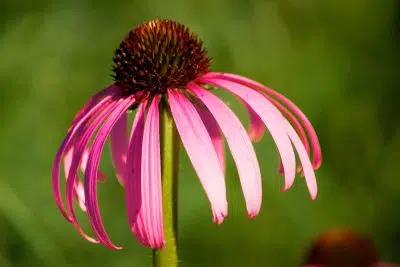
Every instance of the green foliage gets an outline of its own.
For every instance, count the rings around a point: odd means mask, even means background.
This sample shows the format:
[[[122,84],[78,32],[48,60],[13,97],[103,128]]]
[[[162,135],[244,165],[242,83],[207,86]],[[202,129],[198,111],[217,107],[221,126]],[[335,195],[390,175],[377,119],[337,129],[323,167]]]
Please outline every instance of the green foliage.
[[[285,0],[188,1],[180,0],[119,1],[3,0],[0,4],[0,148],[0,267],[29,266],[151,266],[151,250],[139,246],[131,234],[127,222],[123,191],[117,182],[106,150],[101,167],[108,177],[108,181],[100,186],[100,202],[106,227],[116,243],[124,245],[125,249],[119,252],[110,251],[101,246],[89,244],[60,216],[53,199],[50,183],[50,174],[53,158],[74,114],[90,95],[109,84],[113,51],[130,28],[142,21],[157,17],[175,19],[187,25],[203,39],[213,60],[213,70],[243,74],[258,80],[283,93],[299,105],[309,117],[319,134],[324,156],[324,164],[318,172],[319,195],[315,203],[309,199],[303,179],[298,177],[294,188],[281,194],[282,178],[277,175],[277,154],[268,134],[256,147],[264,178],[264,201],[261,213],[255,220],[248,221],[233,161],[229,158],[227,176],[230,215],[222,226],[212,224],[208,203],[185,153],[181,154],[180,175],[180,246],[181,266],[297,266],[316,233],[331,227],[343,226],[362,231],[372,236],[385,259],[400,262],[399,224],[400,216],[394,204],[400,201],[400,182],[397,170],[400,154],[399,99],[398,80],[399,44],[394,1],[363,0],[315,1]],[[228,95],[226,100],[242,119],[246,120],[243,108]],[[79,220],[89,229],[85,216],[80,213]]]

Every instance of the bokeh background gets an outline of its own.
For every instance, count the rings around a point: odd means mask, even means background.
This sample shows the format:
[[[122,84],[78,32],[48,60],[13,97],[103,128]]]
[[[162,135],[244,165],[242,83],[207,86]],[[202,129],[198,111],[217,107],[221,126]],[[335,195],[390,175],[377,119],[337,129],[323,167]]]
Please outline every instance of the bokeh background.
[[[365,233],[373,238],[383,258],[392,262],[400,263],[400,216],[398,206],[400,199],[399,159],[400,151],[399,25],[400,21],[399,2],[386,0],[246,0],[226,1],[204,0],[198,1],[176,0],[172,1],[150,0],[145,1],[45,0],[0,0],[0,267],[26,266],[111,266],[130,267],[151,266],[151,251],[140,246],[130,233],[125,214],[123,190],[116,181],[107,148],[100,168],[108,175],[108,181],[100,186],[100,202],[106,227],[115,242],[126,247],[121,251],[111,251],[101,246],[87,243],[60,214],[53,199],[50,183],[50,172],[55,153],[76,111],[93,93],[109,84],[113,52],[130,28],[144,20],[156,18],[170,18],[186,24],[202,38],[212,58],[214,70],[237,73],[251,77],[285,94],[301,107],[313,123],[319,135],[324,157],[323,167],[318,171],[319,195],[316,201],[310,201],[303,179],[298,177],[294,188],[281,194],[282,178],[277,175],[278,158],[269,134],[255,146],[262,167],[264,195],[262,211],[256,219],[248,220],[234,165],[229,157],[227,176],[230,215],[222,226],[213,224],[208,202],[185,153],[181,152],[180,181],[179,226],[181,266],[298,266],[313,237],[318,233],[331,227],[348,227]],[[243,109],[233,98],[226,96],[226,100],[243,120],[247,119]],[[90,229],[83,213],[79,220]]]

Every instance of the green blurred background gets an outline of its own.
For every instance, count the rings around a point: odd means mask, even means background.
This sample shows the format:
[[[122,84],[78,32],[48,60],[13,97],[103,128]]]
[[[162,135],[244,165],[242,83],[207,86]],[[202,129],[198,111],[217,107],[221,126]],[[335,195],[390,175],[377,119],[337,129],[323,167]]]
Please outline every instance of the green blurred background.
[[[208,202],[185,153],[181,153],[180,180],[180,219],[179,226],[181,266],[298,266],[313,237],[319,232],[331,227],[344,226],[366,233],[374,239],[383,259],[400,263],[400,215],[396,206],[400,200],[400,182],[398,171],[400,154],[399,99],[399,2],[386,0],[309,0],[163,1],[159,0],[139,1],[50,0],[24,1],[1,0],[0,5],[0,165],[0,266],[113,266],[118,267],[151,266],[151,251],[140,246],[130,233],[126,218],[123,191],[116,181],[108,149],[104,154],[101,167],[108,177],[108,181],[99,187],[100,203],[106,227],[115,242],[126,247],[121,251],[111,251],[102,246],[89,244],[61,217],[53,199],[50,183],[50,172],[54,156],[74,114],[93,93],[109,84],[113,51],[130,28],[137,24],[157,17],[177,20],[187,25],[203,39],[213,60],[213,70],[242,74],[254,78],[283,93],[300,106],[309,117],[318,132],[324,155],[323,167],[317,172],[319,184],[319,195],[316,201],[310,201],[303,179],[298,178],[292,190],[281,194],[282,178],[277,175],[277,155],[269,134],[255,146],[262,166],[264,197],[262,211],[256,219],[248,221],[232,158],[228,158],[228,183],[229,216],[221,227],[213,224]],[[228,95],[226,100],[242,119],[247,120],[243,108]],[[83,213],[79,219],[89,229]]]

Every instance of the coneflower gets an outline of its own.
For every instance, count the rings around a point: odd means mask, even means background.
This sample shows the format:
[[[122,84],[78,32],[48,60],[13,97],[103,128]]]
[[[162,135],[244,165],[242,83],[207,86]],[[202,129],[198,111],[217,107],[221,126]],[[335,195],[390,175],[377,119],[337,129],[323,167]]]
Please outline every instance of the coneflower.
[[[387,263],[380,260],[379,254],[372,240],[368,237],[364,235],[347,229],[337,228],[333,228],[319,234],[315,239],[313,243],[307,252],[304,264],[305,267],[397,267],[397,265]]]
[[[154,20],[142,24],[131,30],[115,52],[113,72],[114,83],[94,95],[76,115],[69,130],[56,155],[52,173],[53,189],[57,205],[67,220],[71,222],[84,237],[93,242],[99,242],[110,248],[116,249],[120,248],[112,243],[104,228],[98,207],[97,181],[104,178],[99,171],[99,163],[105,142],[110,137],[112,157],[118,178],[125,189],[128,221],[133,233],[143,245],[156,249],[170,250],[167,257],[159,256],[160,262],[169,257],[164,266],[177,266],[175,245],[176,217],[177,155],[181,141],[192,163],[211,205],[214,221],[221,224],[227,214],[226,188],[224,179],[225,167],[224,136],[237,167],[249,217],[254,217],[259,213],[262,200],[261,176],[259,165],[251,141],[260,140],[266,126],[275,142],[282,162],[280,170],[284,175],[284,190],[290,188],[297,172],[303,172],[312,200],[318,195],[314,171],[321,165],[321,152],[317,136],[310,122],[297,106],[281,94],[250,79],[238,75],[210,71],[210,60],[199,39],[184,26],[171,20]],[[232,110],[219,98],[212,93],[217,88],[229,91],[239,98],[249,111],[250,125],[247,131]],[[73,202],[74,198],[78,199],[81,206],[86,212],[96,237],[90,237],[81,229],[75,214]],[[60,192],[60,169],[63,158],[66,178],[66,207],[62,200]],[[127,113],[136,109],[136,114],[129,134]],[[84,183],[78,176],[79,168],[83,171]],[[296,167],[295,150],[301,163]]]

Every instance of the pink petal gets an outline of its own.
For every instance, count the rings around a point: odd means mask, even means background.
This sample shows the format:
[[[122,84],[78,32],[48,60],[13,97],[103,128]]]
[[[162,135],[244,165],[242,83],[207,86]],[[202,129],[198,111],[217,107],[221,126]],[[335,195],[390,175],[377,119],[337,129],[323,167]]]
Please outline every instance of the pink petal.
[[[106,246],[113,249],[122,249],[114,245],[108,236],[104,228],[99,210],[97,196],[97,176],[100,157],[106,140],[115,124],[126,111],[135,101],[134,97],[130,96],[125,99],[118,101],[112,112],[101,127],[93,141],[91,152],[89,156],[87,170],[86,168],[84,185],[85,191],[85,200],[87,207],[87,213],[89,217],[91,225],[99,240]]]
[[[313,167],[308,154],[304,147],[304,145],[295,131],[288,121],[285,121],[286,125],[286,129],[289,136],[298,153],[299,157],[305,177],[306,182],[310,195],[313,200],[316,199],[317,193],[317,184]]]
[[[218,223],[222,223],[224,218],[227,214],[227,207],[226,192],[224,176],[219,164],[218,157],[213,147],[212,141],[200,117],[192,103],[180,92],[168,88],[168,97],[172,114],[183,144],[204,189],[209,199],[212,208],[214,221]]]
[[[83,185],[77,178],[74,186],[73,193],[73,194],[76,198],[82,211],[86,212],[86,206],[84,200],[84,199]],[[74,153],[74,148],[73,146],[65,153],[64,160],[64,167],[65,177],[67,178],[71,167],[73,155]]]
[[[220,78],[225,79],[245,85],[250,87],[259,89],[263,90],[267,94],[275,97],[289,108],[300,120],[302,122],[311,141],[311,145],[313,149],[313,165],[314,169],[318,169],[321,165],[322,161],[322,156],[321,149],[316,132],[315,131],[310,122],[303,112],[290,100],[281,94],[255,81],[245,77],[238,75],[226,73],[210,72],[202,76],[198,79],[209,78]]]
[[[127,154],[128,144],[127,121],[127,114],[124,114],[116,124],[112,130],[110,136],[110,142],[112,158],[117,174],[118,180],[123,186],[124,182]]]
[[[222,138],[221,134],[220,129],[215,119],[212,115],[208,110],[202,108],[196,107],[196,109],[200,116],[211,138],[215,151],[217,154],[221,168],[224,174],[226,169],[225,162],[225,152],[224,141]]]
[[[78,178],[72,178],[76,180],[75,181],[73,192],[73,194],[76,198],[82,211],[86,212],[85,198],[82,184],[79,180]],[[64,160],[64,167],[65,177],[67,178],[71,167],[72,161],[74,156],[78,156],[74,153],[74,146],[71,146],[67,152],[65,153]],[[83,155],[79,155],[78,162],[80,157],[80,167],[82,172],[84,173],[86,168],[89,151],[87,148],[83,153]],[[100,181],[104,181],[106,177],[103,173],[99,172],[98,175],[98,180]],[[76,173],[77,169],[74,170],[76,171],[72,171],[77,175]]]
[[[214,117],[225,136],[233,157],[237,166],[238,171],[243,191],[245,197],[247,210],[250,217],[256,216],[259,212],[262,200],[262,195],[261,176],[259,166],[253,146],[249,137],[245,129],[242,125],[240,121],[236,116],[220,99],[201,87],[195,84],[191,84],[187,87],[192,90],[197,96],[206,106]]]
[[[260,117],[257,114],[250,106],[245,103],[244,104],[245,106],[248,111],[250,120],[250,125],[248,130],[248,134],[251,140],[257,142],[261,140],[264,134],[265,129],[264,124]]]
[[[106,96],[100,101],[89,109],[87,108],[87,112],[76,117],[69,130],[67,134],[59,148],[55,157],[52,169],[52,188],[56,203],[59,209],[65,218],[69,221],[71,221],[70,217],[66,211],[61,197],[60,188],[60,173],[61,161],[64,154],[67,149],[71,146],[71,142],[74,140],[77,135],[77,131],[85,125],[90,118],[100,110],[111,100],[112,94]]]
[[[65,151],[64,160],[64,173],[65,177],[68,177],[69,169],[70,171],[73,155],[74,149],[72,146],[66,153]]]
[[[266,96],[270,102],[274,105],[282,112],[293,125],[295,127],[296,131],[299,135],[305,148],[306,149],[308,154],[310,154],[310,146],[308,141],[307,136],[301,124],[293,114],[287,109],[277,101],[271,97],[267,96]]]
[[[266,96],[272,104],[276,106],[279,110],[285,114],[288,120],[292,123],[300,137],[305,148],[309,156],[310,156],[310,146],[308,141],[307,136],[301,124],[293,114],[276,100],[269,96]],[[283,169],[282,162],[280,162],[279,173],[281,174],[283,173]],[[302,169],[300,165],[296,171],[301,172]]]
[[[285,118],[280,113],[275,106],[274,106],[261,94],[245,86],[225,80],[214,78],[203,78],[200,82],[210,83],[230,91],[239,97],[253,109],[263,121],[270,132],[276,144],[281,157],[282,158],[285,172],[285,183],[284,190],[289,189],[293,184],[296,173],[296,164],[294,151],[286,131],[284,122],[286,122]]]
[[[87,211],[85,202],[84,187],[82,182],[78,180],[76,184],[75,185],[75,197],[77,198],[79,206],[80,206],[81,210],[85,212]],[[98,243],[97,240],[96,243]]]
[[[115,101],[105,105],[102,111],[96,116],[93,119],[91,118],[87,128],[83,130],[78,128],[79,136],[79,141],[75,148],[70,150],[74,152],[71,157],[71,163],[69,166],[67,177],[66,192],[67,207],[69,212],[71,216],[71,222],[82,236],[86,239],[91,242],[98,243],[97,240],[89,236],[83,231],[78,222],[76,216],[73,203],[73,197],[77,195],[78,177],[78,169],[81,164],[81,160],[88,144],[92,136],[98,127],[101,123],[110,113],[115,108],[117,103]],[[81,193],[81,197],[85,196],[85,200],[80,200],[79,203],[85,203],[85,209],[87,212],[87,205],[86,197],[85,192]],[[68,153],[67,158],[66,167],[69,164],[68,159]]]
[[[72,159],[77,160],[77,162],[81,161],[80,166],[81,170],[84,174],[86,168],[88,156],[89,154],[89,150],[87,149],[84,150],[83,155],[79,154],[78,158],[74,159],[74,157],[78,156],[74,152],[74,146],[71,146],[67,152],[65,153],[64,160],[64,168],[65,176],[67,179],[70,169],[71,169]],[[82,184],[79,180],[78,178],[73,178],[75,181],[73,192],[73,195],[77,198],[79,205],[82,210],[82,211],[86,212],[85,198]],[[100,181],[104,181],[106,177],[103,173],[99,172],[98,175],[98,180]],[[76,169],[72,172],[76,175],[77,169]]]
[[[146,106],[147,102],[145,101],[139,105],[139,107],[135,117],[131,131],[128,148],[127,161],[129,163],[126,167],[126,179],[125,183],[126,195],[126,202],[128,217],[128,221],[132,231],[138,238],[144,236],[144,229],[141,227],[134,227],[137,220],[137,217],[142,204],[142,196],[141,177],[142,143],[144,131],[144,123]],[[145,240],[138,240],[142,243],[145,243]]]
[[[80,168],[83,174],[85,172],[89,155],[90,153],[89,149],[85,149],[83,153],[80,165]],[[104,181],[106,180],[106,176],[101,172],[99,171],[97,175],[97,180],[100,181]]]
[[[140,181],[141,193],[141,203],[135,224],[133,225],[133,229],[139,241],[144,245],[153,248],[161,248],[165,245],[163,225],[162,197],[161,180],[160,144],[159,113],[159,97],[155,95],[147,113],[143,136],[141,164],[141,177]]]
[[[119,88],[114,84],[113,84],[101,90],[90,98],[84,105],[77,113],[73,119],[73,122],[71,126],[72,126],[84,116],[91,109],[97,104],[105,100],[104,99],[104,98],[109,96],[115,92]]]

